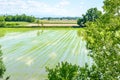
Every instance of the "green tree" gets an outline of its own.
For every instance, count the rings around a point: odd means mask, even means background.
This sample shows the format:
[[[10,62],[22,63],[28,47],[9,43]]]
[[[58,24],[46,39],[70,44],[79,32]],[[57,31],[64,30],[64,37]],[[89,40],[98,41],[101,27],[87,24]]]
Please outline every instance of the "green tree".
[[[84,25],[85,23],[84,19],[80,18],[77,20],[77,23],[78,25],[84,27],[82,26],[86,26]]]
[[[0,27],[5,27],[6,23],[5,22],[5,18],[2,16],[0,16]]]
[[[5,17],[5,21],[11,21],[12,20],[12,16],[9,15]]]
[[[48,76],[49,80],[74,80],[72,79],[76,76],[74,75],[77,75],[79,67],[80,66],[70,64],[66,62],[65,63],[63,62],[60,64],[59,62],[58,65],[53,69],[46,68],[47,72],[48,72]]]
[[[120,54],[119,56],[120,49],[119,44],[120,44],[119,40],[120,42],[120,26],[119,28],[120,24],[120,19],[116,18],[112,18],[110,21],[110,23],[103,23],[103,22],[99,20],[96,22],[90,23],[90,22],[86,24],[87,26],[87,28],[85,32],[84,38],[86,39],[87,43],[87,48],[91,50],[92,52],[92,54],[90,55],[93,59],[94,60],[96,65],[97,65],[97,70],[98,70],[102,73],[100,74],[104,77],[101,79],[106,80],[118,80],[118,78],[120,75],[120,69],[119,71],[120,65],[119,66],[120,62]],[[98,27],[100,28],[97,28]]]
[[[119,47],[120,43],[120,19],[119,15],[114,15],[118,13],[117,11],[115,12],[114,13],[114,8],[116,11],[116,7],[120,6],[119,5],[115,7],[113,7],[112,11],[111,9],[107,8],[105,8],[106,12],[101,18],[96,20],[96,22],[87,22],[86,24],[87,28],[86,28],[84,33],[84,37],[87,42],[87,48],[91,50],[92,52],[92,54],[90,55],[93,59],[97,68],[97,70],[99,70],[102,76],[102,80],[119,80],[120,78],[120,64],[119,66],[120,62],[120,45]],[[106,3],[109,3],[113,1],[114,0],[105,0]],[[114,5],[113,6],[116,4],[111,3],[110,5]],[[107,6],[105,3],[104,7]],[[107,11],[111,10],[109,11],[111,11],[111,13]]]
[[[63,18],[60,18],[60,20],[63,20]]]
[[[48,20],[51,20],[51,17],[48,17]]]
[[[29,22],[33,22],[37,19],[33,16],[28,16],[24,14],[20,15],[17,14],[17,15],[12,16],[14,15],[5,15],[5,21],[24,21]]]
[[[85,16],[85,19],[88,21],[94,21],[101,16],[101,11],[97,10],[97,8],[92,8],[88,10]]]
[[[90,22],[96,21],[97,18],[100,18],[101,14],[102,14],[101,11],[97,10],[97,8],[91,8],[88,10],[87,11],[85,15],[82,15],[82,18],[78,19],[77,24],[80,26],[85,26],[85,23],[89,21]]]
[[[111,14],[115,15],[113,14],[115,14],[120,16],[120,0],[104,0],[104,6],[103,7],[105,12]]]
[[[78,65],[73,65],[67,62],[63,62],[60,64],[59,62],[57,66],[56,64],[56,67],[52,69],[46,68],[46,69],[48,73],[48,79],[51,80],[102,80],[101,74],[97,69],[95,65],[92,65],[90,68],[86,63],[84,67],[76,66]]]

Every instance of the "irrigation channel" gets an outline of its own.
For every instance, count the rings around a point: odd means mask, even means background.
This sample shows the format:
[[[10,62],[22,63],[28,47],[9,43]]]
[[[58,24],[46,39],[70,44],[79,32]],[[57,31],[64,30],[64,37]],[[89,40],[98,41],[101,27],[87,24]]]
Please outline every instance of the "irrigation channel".
[[[66,61],[70,63],[75,64],[82,66],[87,62],[88,64],[92,64],[92,60],[88,55],[87,57],[88,51],[85,46],[86,44],[86,42],[82,40],[80,36],[77,35],[77,33],[78,29],[44,29],[46,30],[40,29],[6,29],[8,28],[1,30],[0,34],[4,36],[1,36],[0,39],[0,43],[3,54],[3,61],[5,65],[6,69],[6,71],[4,75],[4,77],[10,75],[10,80],[43,80],[47,79],[47,73],[45,69],[46,66],[52,68],[54,68],[57,63],[58,65],[58,62]]]

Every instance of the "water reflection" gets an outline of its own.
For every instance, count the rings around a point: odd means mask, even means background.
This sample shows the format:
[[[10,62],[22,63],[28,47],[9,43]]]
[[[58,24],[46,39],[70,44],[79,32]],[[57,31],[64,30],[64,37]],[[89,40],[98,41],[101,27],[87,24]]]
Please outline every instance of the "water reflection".
[[[45,66],[52,67],[54,67],[58,62],[65,61],[69,62],[73,64],[84,65],[84,63],[89,62],[87,63],[91,64],[91,60],[87,57],[87,51],[85,46],[85,42],[82,41],[78,34],[76,34],[78,30],[47,30],[39,29],[24,33],[18,38],[17,39],[18,35],[13,35],[11,36],[15,37],[13,41],[9,35],[1,39],[0,38],[0,43],[2,46],[3,56],[3,60],[7,70],[4,75],[8,76],[10,73],[10,80],[44,80],[47,78],[47,74],[45,71]],[[35,36],[32,36],[30,35],[34,35]],[[29,36],[28,36],[29,33],[30,36]],[[8,80],[9,78],[9,77],[7,78]],[[10,37],[10,39],[8,38]],[[5,57],[5,61],[4,59]],[[82,54],[83,53],[85,54]]]
[[[40,36],[43,32],[43,28],[42,30],[38,30],[37,32],[37,36]]]

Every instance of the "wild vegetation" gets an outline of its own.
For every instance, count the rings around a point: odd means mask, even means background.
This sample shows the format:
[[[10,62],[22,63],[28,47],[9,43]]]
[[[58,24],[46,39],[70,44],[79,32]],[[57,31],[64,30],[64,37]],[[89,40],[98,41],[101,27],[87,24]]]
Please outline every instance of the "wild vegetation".
[[[86,25],[85,30],[81,31],[79,31],[79,33],[87,42],[87,47],[90,51],[89,55],[87,56],[91,56],[92,59],[93,57],[94,63],[95,64],[91,64],[93,65],[88,67],[86,64],[84,67],[80,67],[75,65],[73,65],[69,63],[60,63],[54,68],[53,69],[47,68],[48,75],[48,79],[51,80],[119,80],[120,78],[120,58],[120,7],[120,1],[116,0],[104,0],[104,7],[103,5],[104,11],[105,13],[99,18],[94,21],[94,18],[92,22],[90,21],[86,22],[85,27]],[[71,76],[71,73],[75,73],[73,74]],[[114,8],[113,6],[114,4]]]

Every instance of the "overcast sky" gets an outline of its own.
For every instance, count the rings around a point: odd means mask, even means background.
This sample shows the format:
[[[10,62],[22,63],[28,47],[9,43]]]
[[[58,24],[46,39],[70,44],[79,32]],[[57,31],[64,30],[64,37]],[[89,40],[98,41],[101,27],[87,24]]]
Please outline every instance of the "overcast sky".
[[[87,9],[96,7],[100,10],[102,10],[103,2],[103,0],[0,0],[0,14],[10,14],[14,15],[15,14],[22,14],[24,13],[28,15],[31,15],[39,17],[46,17],[44,16],[49,17],[47,16],[56,17],[60,17],[65,16],[63,17],[72,16],[70,17],[80,16],[85,13]]]

